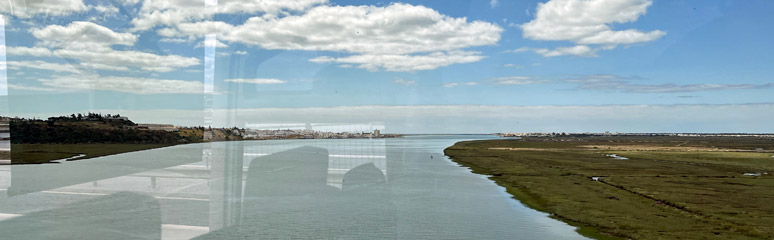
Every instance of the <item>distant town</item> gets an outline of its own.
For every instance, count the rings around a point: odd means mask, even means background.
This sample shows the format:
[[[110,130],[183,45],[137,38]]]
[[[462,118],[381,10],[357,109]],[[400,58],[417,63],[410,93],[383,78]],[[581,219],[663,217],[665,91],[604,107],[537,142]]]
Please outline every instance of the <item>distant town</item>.
[[[4,117],[6,129],[11,122],[11,132],[14,137],[10,140],[15,143],[67,143],[98,142],[177,143],[209,141],[295,139],[344,139],[367,138],[393,138],[402,136],[397,134],[382,134],[378,128],[368,132],[329,132],[306,129],[255,129],[234,127],[230,128],[216,128],[200,126],[178,126],[170,124],[146,123],[134,123],[127,116],[92,113],[82,114],[78,113],[67,116],[50,117],[46,120]]]
[[[571,136],[581,137],[584,136],[658,136],[681,137],[755,137],[774,138],[774,134],[766,133],[630,133],[612,132],[596,133],[588,132],[578,133],[552,132],[548,133],[544,132],[532,132],[528,133],[497,133],[496,135],[503,137],[548,137]]]
[[[393,138],[402,136],[395,134],[382,134],[378,128],[367,132],[329,132],[306,129],[276,129],[218,128],[199,126],[177,126],[170,124],[144,123],[134,123],[127,116],[93,113],[87,113],[38,119],[0,117],[0,164],[35,164],[80,160],[128,152],[145,150],[182,144],[223,141],[290,139],[352,139]]]
[[[377,129],[370,132],[329,132],[301,129],[285,129],[263,130],[244,128],[232,128],[227,130],[233,134],[239,136],[244,140],[259,140],[282,139],[342,139],[365,138],[393,138],[402,136],[397,134],[383,134]],[[155,130],[172,132],[176,132],[190,127],[175,126],[170,124],[137,124],[136,128],[142,130]],[[203,140],[214,140],[215,134],[211,131],[204,131]]]

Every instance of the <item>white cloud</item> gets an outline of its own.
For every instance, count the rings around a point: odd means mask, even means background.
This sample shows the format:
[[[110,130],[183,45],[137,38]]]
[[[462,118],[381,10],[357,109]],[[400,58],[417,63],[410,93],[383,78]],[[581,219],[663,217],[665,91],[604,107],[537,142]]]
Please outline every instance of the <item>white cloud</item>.
[[[397,78],[392,81],[394,83],[400,84],[406,86],[410,86],[415,84],[417,82],[413,80],[406,80],[401,78]]]
[[[123,5],[128,5],[126,6],[133,5],[134,5],[140,2],[140,0],[116,0],[119,2]]]
[[[361,68],[371,71],[377,71],[381,69],[389,71],[401,72],[425,70],[431,70],[437,68],[454,64],[475,62],[485,58],[477,52],[456,51],[452,52],[435,52],[425,55],[405,55],[371,54],[355,55],[337,58],[323,56],[310,59],[310,61],[318,63],[327,63],[331,62],[336,63],[354,64]]]
[[[196,48],[207,47],[211,47],[224,48],[228,47],[228,45],[218,40],[213,38],[212,40],[208,39],[202,41],[198,43],[195,47]]]
[[[112,49],[113,45],[133,46],[138,37],[130,33],[118,33],[100,25],[88,22],[75,21],[66,26],[50,25],[43,28],[34,28],[30,30],[33,35],[40,40],[37,44],[57,49],[52,52],[55,56],[80,60],[80,65],[92,68],[106,70],[129,70],[129,67],[136,67],[146,71],[168,72],[180,68],[197,65],[201,62],[197,58],[174,55],[160,55],[132,50],[122,51]],[[14,51],[31,55],[36,54],[46,54],[45,50],[38,48],[14,49]]]
[[[227,82],[238,83],[255,84],[262,85],[279,84],[283,84],[288,82],[284,80],[283,80],[268,78],[254,78],[252,79],[228,79],[224,80]]]
[[[451,88],[459,86],[469,86],[478,85],[478,82],[448,82],[450,83],[446,83],[442,84],[442,86],[447,88]]]
[[[117,67],[138,67],[143,70],[150,71],[166,72],[173,71],[177,69],[200,64],[200,59],[190,57],[186,57],[175,55],[158,55],[150,53],[135,51],[117,51],[113,50],[101,52],[95,51],[60,49],[53,52],[57,55],[66,58],[72,58],[80,60],[86,63],[97,63]]]
[[[6,53],[11,56],[26,56],[45,57],[52,56],[52,51],[47,48],[39,47],[12,47],[10,46],[6,48]]]
[[[101,70],[124,71],[128,71],[129,69],[125,67],[108,65],[97,63],[82,63],[72,64],[66,63],[64,64],[47,62],[38,60],[34,61],[8,61],[7,64],[9,69],[18,70],[22,68],[28,68],[52,71],[55,72],[63,72],[78,73],[82,72],[86,70]]]
[[[328,0],[296,0],[292,1],[282,0],[269,0],[255,1],[233,0],[218,0],[216,6],[206,7],[205,0],[179,1],[157,0],[144,0],[138,17],[132,20],[133,28],[134,31],[140,31],[152,29],[156,26],[175,26],[181,23],[190,22],[194,22],[208,19],[217,14],[236,14],[240,13],[249,14],[253,14],[262,13],[267,16],[274,16],[289,11],[301,11],[313,6],[325,3]]]
[[[34,28],[29,31],[40,41],[39,44],[44,46],[58,48],[78,49],[101,50],[109,49],[113,45],[117,45],[132,46],[137,40],[137,36],[130,33],[117,33],[110,29],[94,23],[81,21],[75,21],[66,26],[54,25],[50,25],[43,28]]]
[[[97,90],[123,92],[129,93],[140,94],[202,94],[204,89],[202,82],[194,81],[172,80],[143,78],[107,76],[102,76],[91,74],[77,74],[79,75],[57,76],[37,80],[45,87],[58,89],[60,91],[93,91]]]
[[[77,73],[82,72],[75,66],[70,64],[66,64],[52,63],[41,61],[7,61],[6,64],[8,69],[17,70],[24,68],[29,68],[42,70],[46,70],[56,72],[64,72]]]
[[[578,45],[571,47],[558,47],[554,49],[540,48],[531,48],[523,47],[515,50],[514,52],[519,52],[532,51],[545,57],[552,57],[570,55],[588,57],[596,57],[597,49],[593,49],[590,47],[583,45]]]
[[[190,37],[188,36],[201,37],[210,34],[219,33],[223,36],[233,31],[234,27],[233,25],[224,22],[214,21],[202,21],[200,22],[191,22],[179,23],[174,26],[176,27],[165,28],[159,29],[157,32],[159,35],[167,37]]]
[[[235,51],[234,54],[241,55],[247,55],[247,52],[245,51]]]
[[[173,43],[184,43],[189,42],[189,40],[181,38],[163,38],[159,40],[160,42]]]
[[[118,13],[119,11],[119,9],[118,8],[114,6],[98,5],[93,7],[94,10],[104,15],[114,15]]]
[[[110,65],[94,62],[83,62],[77,65],[86,68],[88,68],[98,70],[102,70],[121,71],[127,71],[131,70],[127,67],[123,66]]]
[[[535,84],[544,83],[547,81],[541,80],[537,80],[530,78],[532,77],[524,76],[510,76],[508,77],[503,77],[493,78],[491,79],[495,84],[500,85],[524,85]]]
[[[64,16],[72,13],[85,11],[89,9],[83,2],[82,0],[7,0],[5,1],[0,1],[0,13],[11,15],[20,18],[29,18],[36,15]]]
[[[405,4],[393,4],[385,7],[367,6],[323,6],[312,9],[303,15],[277,19],[251,18],[243,25],[236,28],[225,36],[225,40],[260,46],[267,49],[329,51],[377,54],[405,54],[454,50],[475,46],[491,45],[499,41],[502,29],[496,25],[480,21],[469,22],[464,18],[454,18],[443,15],[430,8]]]
[[[217,31],[219,39],[228,42],[236,42],[273,50],[291,50],[324,51],[351,53],[353,55],[335,58],[331,57],[320,57],[312,59],[313,62],[324,63],[351,64],[369,70],[405,71],[428,70],[453,64],[475,62],[484,58],[479,52],[463,50],[467,48],[497,44],[503,29],[495,24],[481,21],[469,21],[465,18],[455,18],[443,15],[430,8],[405,4],[392,4],[384,7],[372,6],[321,6],[313,8],[303,14],[280,18],[252,17],[242,25],[236,26],[221,22],[206,21],[178,24],[176,28],[167,28],[159,30],[159,34],[167,37],[200,36]]]
[[[540,54],[553,56],[570,55],[591,56],[588,49],[584,51],[578,51],[580,47],[591,48],[582,45],[604,45],[606,49],[612,49],[616,46],[653,41],[660,38],[666,34],[663,30],[656,30],[645,32],[637,29],[613,30],[610,24],[633,22],[646,13],[648,7],[652,4],[652,0],[552,0],[545,3],[539,3],[538,5],[535,19],[525,24],[521,25],[524,37],[534,40],[563,41],[570,41],[580,45],[575,47],[552,50],[545,50],[546,54]],[[568,51],[573,48],[577,51]]]
[[[504,64],[503,67],[511,68],[522,69],[524,68],[524,66],[515,64]]]

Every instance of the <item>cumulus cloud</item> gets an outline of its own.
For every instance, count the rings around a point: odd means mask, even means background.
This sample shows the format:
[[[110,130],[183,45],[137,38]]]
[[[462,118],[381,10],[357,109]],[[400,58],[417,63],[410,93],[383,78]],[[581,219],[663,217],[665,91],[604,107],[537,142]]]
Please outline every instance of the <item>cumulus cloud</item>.
[[[64,16],[73,13],[86,11],[90,8],[84,4],[82,0],[7,0],[5,1],[0,1],[0,13],[6,14],[20,18],[28,18],[39,15]]]
[[[29,68],[42,70],[46,70],[56,72],[65,72],[76,73],[80,72],[78,68],[72,65],[66,64],[51,63],[37,60],[39,61],[7,61],[6,64],[7,69],[17,70],[23,68]]]
[[[278,79],[268,78],[253,78],[251,79],[227,79],[224,81],[228,82],[239,83],[254,84],[263,85],[278,84],[282,84],[287,83],[287,81]]]
[[[56,76],[37,80],[46,88],[53,88],[59,91],[93,91],[97,90],[121,92],[140,94],[202,94],[204,89],[202,82],[194,81],[174,80],[143,78],[108,76],[103,76],[92,74],[79,74],[78,75]]]
[[[150,53],[135,51],[117,51],[113,50],[100,52],[98,51],[73,50],[67,49],[54,50],[55,55],[67,58],[71,58],[80,60],[87,64],[96,63],[117,67],[128,67],[126,66],[136,67],[146,71],[169,72],[177,69],[200,64],[200,60],[192,57],[186,57],[175,55],[158,55]]]
[[[349,64],[368,70],[407,71],[428,70],[453,64],[475,62],[484,58],[477,51],[465,51],[466,48],[496,44],[499,40],[502,28],[494,24],[481,21],[469,21],[465,18],[452,18],[427,7],[404,4],[392,4],[388,6],[321,6],[315,7],[300,15],[275,18],[261,16],[248,19],[243,25],[234,26],[224,22],[204,21],[178,24],[174,27],[159,29],[158,34],[167,37],[202,36],[206,34],[216,32],[219,39],[228,42],[236,42],[273,50],[298,50],[344,52],[352,55],[341,57],[318,57],[310,61],[321,63]]]
[[[636,93],[678,93],[693,92],[710,91],[729,90],[752,89],[761,89],[774,88],[774,83],[760,84],[688,84],[684,85],[668,83],[666,84],[636,84],[631,82],[632,78],[623,77],[615,75],[590,75],[577,78],[566,79],[565,82],[576,84],[576,89],[606,91],[616,91]]]
[[[277,19],[252,18],[226,36],[226,40],[261,46],[267,49],[328,51],[339,51],[357,53],[384,54],[406,54],[422,52],[434,52],[495,44],[500,38],[501,28],[493,24],[480,21],[469,22],[464,18],[454,18],[443,15],[430,8],[405,4],[393,4],[385,7],[367,6],[323,6],[312,9],[303,15]]]
[[[221,0],[217,1],[217,6],[206,6],[206,0],[179,1],[157,0],[144,0],[137,18],[132,20],[133,27],[133,31],[139,31],[148,30],[158,26],[175,26],[181,23],[191,22],[195,22],[208,19],[217,14],[235,14],[239,13],[250,14],[255,14],[259,13],[269,16],[274,16],[290,11],[301,11],[313,6],[325,3],[328,0],[296,0],[292,1],[282,0],[269,0],[255,1],[233,0]]]
[[[6,54],[10,56],[26,56],[45,57],[52,56],[53,53],[50,49],[41,47],[12,47],[10,46],[6,48]]]
[[[118,13],[119,11],[119,9],[117,7],[113,6],[101,5],[97,5],[99,6],[94,6],[93,9],[98,12],[105,15],[114,15]]]
[[[585,45],[600,45],[602,49],[612,49],[619,45],[624,45],[654,41],[664,36],[665,32],[660,30],[642,31],[637,29],[613,30],[611,24],[633,22],[646,13],[648,7],[652,4],[652,0],[552,0],[538,5],[535,19],[521,26],[524,37],[532,40],[569,41],[580,45],[575,47],[552,50],[540,49],[544,53],[536,52],[545,56],[577,55],[584,56],[593,56],[594,50]]]
[[[80,61],[79,65],[101,70],[129,70],[129,67],[136,67],[146,71],[168,72],[174,70],[199,64],[200,62],[197,58],[174,55],[160,55],[144,52],[127,50],[123,51],[115,50],[111,47],[115,45],[133,46],[138,37],[130,33],[119,33],[100,25],[89,22],[75,21],[66,26],[52,25],[41,28],[34,28],[29,31],[38,39],[38,45],[56,49],[50,53],[58,57],[76,59]],[[13,54],[18,55],[48,56],[49,52],[40,47],[29,48],[23,47],[17,47],[13,49]]]
[[[39,40],[39,44],[47,47],[77,49],[96,49],[101,50],[108,49],[113,45],[117,45],[132,46],[137,40],[137,36],[130,33],[118,33],[106,27],[94,23],[82,21],[75,21],[66,26],[54,25],[50,25],[43,28],[34,28],[29,31]]]

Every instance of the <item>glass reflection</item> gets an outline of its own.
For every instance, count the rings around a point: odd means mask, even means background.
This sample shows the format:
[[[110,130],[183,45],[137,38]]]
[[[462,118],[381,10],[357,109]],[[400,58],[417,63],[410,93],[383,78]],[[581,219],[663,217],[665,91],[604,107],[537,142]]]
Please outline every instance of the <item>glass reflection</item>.
[[[526,239],[559,238],[578,238],[572,227],[547,218],[542,214],[518,205],[494,184],[468,172],[442,157],[443,148],[457,141],[472,138],[468,136],[408,136],[400,139],[321,139],[220,142],[184,145],[57,164],[0,166],[0,232],[27,239],[192,239],[271,238],[398,238],[405,239],[428,238],[506,238],[520,234]]]

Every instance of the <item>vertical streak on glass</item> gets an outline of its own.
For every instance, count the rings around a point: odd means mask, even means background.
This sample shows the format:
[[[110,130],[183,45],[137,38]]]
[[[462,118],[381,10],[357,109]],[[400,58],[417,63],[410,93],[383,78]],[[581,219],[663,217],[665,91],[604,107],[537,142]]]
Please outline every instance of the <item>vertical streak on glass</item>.
[[[212,143],[206,143],[203,150],[203,160],[209,161],[210,174],[209,213],[209,227],[211,231],[238,224],[241,214],[242,172],[242,148],[227,147],[223,149],[213,149]],[[204,124],[207,129],[204,134],[204,140],[213,140],[214,133],[209,127],[213,125],[214,119],[215,70],[215,63],[217,40],[217,33],[205,34],[204,43],[204,77],[203,81],[204,105]],[[217,11],[218,4],[217,0],[205,0],[205,11]]]
[[[5,32],[5,16],[0,14],[0,104],[2,104],[0,107],[0,151],[3,152],[0,156],[0,165],[4,165],[11,164],[10,149],[11,151],[10,134],[9,116],[8,95],[8,85],[7,76],[6,55]],[[6,140],[6,133],[8,138]],[[1,185],[0,188],[4,188]]]
[[[205,52],[204,57],[204,85],[203,89],[204,101],[204,126],[207,127],[211,126],[213,122],[213,105],[214,83],[215,66],[216,34],[209,34],[205,36],[204,45]],[[211,136],[206,134],[205,133],[204,140],[210,140]]]
[[[0,15],[0,96],[8,96],[7,70],[6,65],[6,55],[5,32],[5,17],[2,15]],[[7,106],[3,106],[2,110],[3,109],[7,109]],[[1,112],[0,114],[5,114],[5,112]],[[3,103],[6,104],[8,103]]]

